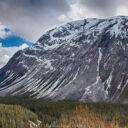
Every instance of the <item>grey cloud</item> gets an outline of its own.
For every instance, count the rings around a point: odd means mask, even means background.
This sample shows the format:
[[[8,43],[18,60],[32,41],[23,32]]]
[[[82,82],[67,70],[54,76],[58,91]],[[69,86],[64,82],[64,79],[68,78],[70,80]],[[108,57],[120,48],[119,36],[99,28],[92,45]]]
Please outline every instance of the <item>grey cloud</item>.
[[[48,8],[50,11],[50,9],[57,10],[63,12],[65,12],[69,10],[70,9],[68,4],[67,0],[0,0],[0,4],[6,4],[9,9],[11,9],[8,7],[20,8],[18,9],[23,8],[24,8],[28,10],[28,9],[37,8],[42,9],[40,8],[44,9],[42,8]]]
[[[65,13],[66,12],[70,10],[70,8],[67,1],[65,0],[37,0],[39,1],[35,0],[30,0],[32,4],[41,6],[46,8],[53,9],[60,11]]]
[[[5,25],[17,31],[18,33],[19,34],[28,40],[32,41],[36,41],[42,34],[46,29],[59,24],[61,23],[58,20],[58,16],[64,13],[66,14],[70,9],[68,2],[65,0],[0,0],[0,22]]]
[[[79,2],[82,6],[87,8],[95,13],[98,13],[96,14],[103,17],[104,15],[104,17],[107,16],[114,16],[117,10],[118,6],[122,5],[126,5],[124,6],[128,5],[128,1],[126,0],[79,0]]]

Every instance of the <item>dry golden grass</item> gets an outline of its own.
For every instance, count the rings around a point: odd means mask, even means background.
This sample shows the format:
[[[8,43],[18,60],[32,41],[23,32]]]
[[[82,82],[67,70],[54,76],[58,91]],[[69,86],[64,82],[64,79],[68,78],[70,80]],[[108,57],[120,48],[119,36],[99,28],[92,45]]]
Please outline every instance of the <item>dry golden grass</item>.
[[[97,117],[97,116],[94,111],[92,111],[90,112],[87,107],[84,107],[81,106],[77,107],[75,111],[67,116],[63,117],[60,124],[59,128],[119,128],[118,122],[117,124],[115,121],[111,122],[106,121],[105,118],[101,117]]]

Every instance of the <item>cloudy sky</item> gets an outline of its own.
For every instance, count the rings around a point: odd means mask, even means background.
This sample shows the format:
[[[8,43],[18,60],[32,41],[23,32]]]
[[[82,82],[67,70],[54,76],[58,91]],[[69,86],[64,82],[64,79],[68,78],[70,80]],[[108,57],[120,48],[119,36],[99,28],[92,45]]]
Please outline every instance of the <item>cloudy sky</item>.
[[[20,49],[26,48],[29,45],[28,42],[36,42],[39,38],[45,32],[49,29],[60,25],[73,20],[78,20],[86,18],[104,18],[123,15],[127,15],[128,17],[128,0],[0,0],[0,68],[4,66],[13,54]],[[12,30],[8,31],[8,29],[9,28]]]
[[[81,19],[94,17],[97,18],[103,18],[115,16],[120,15],[128,15],[128,0],[0,0],[0,22],[5,25],[16,31],[17,33],[28,41],[34,41],[34,42],[47,30],[55,26],[57,26],[69,21],[73,20],[77,20]]]

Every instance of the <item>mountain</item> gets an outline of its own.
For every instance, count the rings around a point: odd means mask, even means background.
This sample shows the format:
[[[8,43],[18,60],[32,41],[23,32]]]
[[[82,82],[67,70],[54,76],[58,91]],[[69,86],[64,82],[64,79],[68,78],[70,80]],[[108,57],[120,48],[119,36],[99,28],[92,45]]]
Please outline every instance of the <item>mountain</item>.
[[[0,70],[0,96],[11,95],[24,95],[33,97],[38,98],[44,97],[45,98],[49,98],[53,100],[61,100],[65,99],[72,100],[78,100],[84,102],[113,101],[111,102],[128,102],[128,41],[128,17],[115,17],[107,19],[87,19],[78,21],[74,21],[53,29],[47,32],[33,45],[23,50],[17,52],[10,60],[7,65]]]

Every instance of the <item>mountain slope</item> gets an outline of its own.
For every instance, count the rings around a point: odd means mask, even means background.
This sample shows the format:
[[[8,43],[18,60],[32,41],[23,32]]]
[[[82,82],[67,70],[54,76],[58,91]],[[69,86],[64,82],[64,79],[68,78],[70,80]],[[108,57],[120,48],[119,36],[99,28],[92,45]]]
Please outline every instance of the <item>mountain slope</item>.
[[[93,102],[102,101],[116,101],[127,102],[128,100],[127,96],[124,94],[128,93],[128,40],[128,17],[116,17],[108,19],[87,19],[79,21],[75,21],[62,26],[56,28],[49,31],[45,34],[32,46],[24,50],[17,52],[8,63],[5,67],[0,70],[0,96],[11,95],[27,95],[32,96],[38,98],[42,97],[49,98],[55,100],[60,100],[67,99],[78,100],[86,102],[89,101]]]

